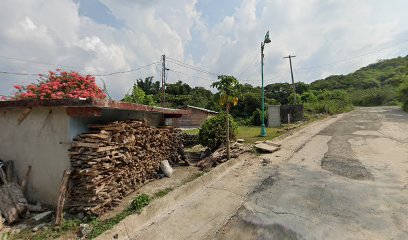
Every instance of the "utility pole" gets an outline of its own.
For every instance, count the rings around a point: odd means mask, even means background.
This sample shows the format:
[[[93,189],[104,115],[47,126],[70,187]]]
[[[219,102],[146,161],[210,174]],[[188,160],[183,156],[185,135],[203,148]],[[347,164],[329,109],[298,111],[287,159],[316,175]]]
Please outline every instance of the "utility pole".
[[[161,105],[164,106],[165,102],[165,83],[166,75],[165,77],[166,73],[165,60],[165,55],[162,55],[162,92]]]
[[[294,99],[294,104],[296,104],[297,103],[296,98],[296,92],[293,73],[292,67],[292,63],[291,59],[296,57],[297,56],[293,56],[289,55],[289,56],[283,58],[287,58],[289,59],[290,67],[291,74],[292,84]]]

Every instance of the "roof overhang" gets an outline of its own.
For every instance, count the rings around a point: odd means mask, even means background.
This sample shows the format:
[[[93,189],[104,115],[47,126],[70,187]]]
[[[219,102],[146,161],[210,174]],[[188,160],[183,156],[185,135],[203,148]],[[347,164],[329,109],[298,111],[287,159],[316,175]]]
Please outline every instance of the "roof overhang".
[[[26,108],[49,107],[63,107],[67,108],[67,114],[73,117],[81,117],[92,116],[96,117],[101,115],[103,109],[134,111],[154,113],[159,113],[164,114],[164,118],[178,118],[184,115],[190,114],[192,112],[188,110],[156,107],[138,104],[116,101],[105,100],[87,99],[82,100],[80,99],[45,99],[43,100],[28,100],[6,101],[0,101],[0,108]]]

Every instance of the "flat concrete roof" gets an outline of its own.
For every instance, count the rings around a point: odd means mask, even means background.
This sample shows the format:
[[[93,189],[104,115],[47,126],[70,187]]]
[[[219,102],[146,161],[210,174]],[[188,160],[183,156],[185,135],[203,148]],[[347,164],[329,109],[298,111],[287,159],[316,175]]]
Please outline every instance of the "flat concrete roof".
[[[100,111],[103,109],[121,110],[134,111],[148,112],[155,113],[161,113],[165,115],[165,117],[173,117],[177,118],[191,113],[191,111],[187,110],[156,107],[138,104],[116,101],[107,100],[87,99],[46,99],[42,100],[27,100],[5,101],[0,101],[0,108],[21,108],[52,107],[66,107],[68,115],[73,116],[98,116]]]

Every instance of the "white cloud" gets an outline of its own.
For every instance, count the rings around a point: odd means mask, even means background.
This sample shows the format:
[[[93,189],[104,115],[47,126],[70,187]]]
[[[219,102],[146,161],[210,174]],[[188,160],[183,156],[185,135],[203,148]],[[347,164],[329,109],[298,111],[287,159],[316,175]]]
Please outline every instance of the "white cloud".
[[[274,0],[242,0],[240,5],[230,6],[232,14],[222,17],[220,22],[208,24],[202,17],[208,9],[197,9],[197,0],[153,1],[99,0],[109,8],[114,17],[123,21],[125,27],[117,28],[99,23],[88,17],[79,15],[78,6],[73,0],[48,1],[42,0],[3,0],[0,4],[0,51],[3,56],[24,58],[30,60],[72,66],[81,72],[102,73],[128,70],[160,60],[162,54],[205,68],[213,72],[232,74],[242,79],[254,79],[253,84],[259,84],[260,73],[260,44],[266,31],[270,30],[272,42],[265,47],[265,75],[268,83],[289,80],[288,63],[282,57],[290,53],[298,56],[294,60],[296,80],[309,81],[335,73],[346,73],[380,58],[386,58],[408,53],[402,44],[394,47],[399,42],[408,38],[408,16],[405,12],[408,7],[408,2],[401,0],[387,2],[378,0],[372,1]],[[103,78],[114,97],[120,99],[136,78],[152,75],[158,77],[158,70],[153,66],[132,73]],[[214,77],[180,66],[169,60],[168,67],[185,74],[169,73],[169,83],[181,78],[190,84],[208,87]],[[43,72],[56,67],[0,58],[0,70],[20,72]],[[11,94],[13,84],[34,81],[31,77],[0,75],[0,94]],[[350,57],[374,51],[381,48],[387,48],[362,57],[350,59]],[[201,78],[191,77],[192,74]]]

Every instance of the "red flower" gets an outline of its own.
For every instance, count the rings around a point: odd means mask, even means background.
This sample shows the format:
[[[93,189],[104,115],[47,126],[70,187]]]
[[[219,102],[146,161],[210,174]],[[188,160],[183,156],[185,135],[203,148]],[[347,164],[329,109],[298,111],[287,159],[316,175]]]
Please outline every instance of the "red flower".
[[[61,71],[61,69],[57,69],[56,72],[49,71],[48,76],[40,75],[40,81],[36,84],[31,84],[25,87],[17,85],[13,86],[19,91],[14,94],[15,99],[52,99],[75,98],[95,98],[102,99],[106,98],[106,94],[95,84],[95,77],[89,75],[83,76],[76,72],[72,71],[71,72]]]

